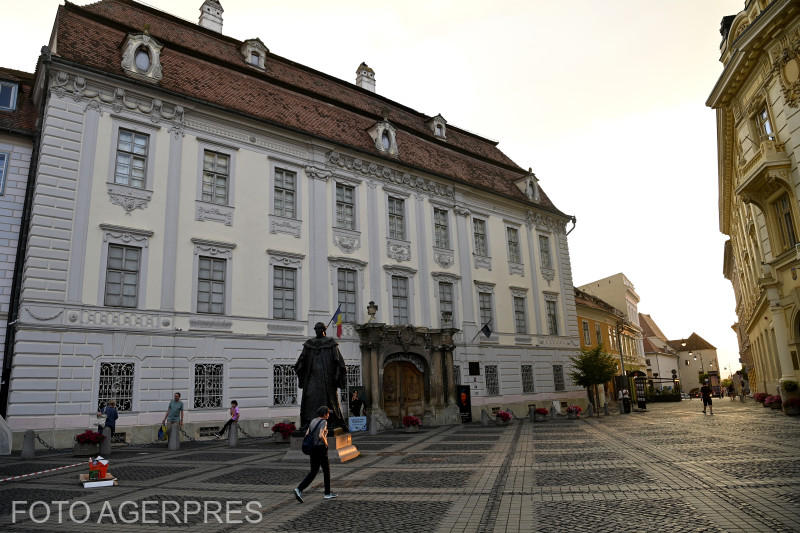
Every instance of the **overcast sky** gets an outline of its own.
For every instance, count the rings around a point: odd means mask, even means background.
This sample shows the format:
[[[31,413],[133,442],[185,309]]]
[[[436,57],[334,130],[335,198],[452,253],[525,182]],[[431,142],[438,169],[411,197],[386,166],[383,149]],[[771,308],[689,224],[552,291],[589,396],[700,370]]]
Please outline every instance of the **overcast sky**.
[[[574,281],[577,286],[623,271],[633,283],[641,299],[639,311],[650,314],[669,338],[681,338],[695,332],[717,347],[721,366],[738,365],[738,346],[731,325],[736,321],[732,288],[721,272],[725,237],[719,231],[715,114],[703,105],[723,67],[719,64],[720,19],[744,8],[744,0],[638,0],[416,1],[395,2],[307,0],[293,3],[240,0],[223,0],[225,34],[240,39],[259,37],[272,52],[354,83],[358,63],[365,61],[375,70],[378,93],[432,116],[440,113],[452,124],[500,142],[499,147],[523,168],[532,167],[545,191],[561,210],[577,217],[577,227],[569,236]],[[0,66],[32,71],[41,46],[47,44],[59,0],[39,0],[18,4],[0,23]],[[196,23],[202,0],[149,0],[149,4]]]

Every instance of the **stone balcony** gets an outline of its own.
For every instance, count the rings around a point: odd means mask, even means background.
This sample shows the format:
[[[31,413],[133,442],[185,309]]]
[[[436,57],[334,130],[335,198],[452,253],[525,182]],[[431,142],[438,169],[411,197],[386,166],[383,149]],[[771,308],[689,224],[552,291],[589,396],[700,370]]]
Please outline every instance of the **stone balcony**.
[[[790,180],[789,175],[791,167],[791,161],[786,153],[784,145],[768,139],[761,141],[759,148],[750,160],[739,166],[739,180],[735,191],[745,203],[754,203],[764,210],[768,198],[772,195],[782,186],[790,187]]]

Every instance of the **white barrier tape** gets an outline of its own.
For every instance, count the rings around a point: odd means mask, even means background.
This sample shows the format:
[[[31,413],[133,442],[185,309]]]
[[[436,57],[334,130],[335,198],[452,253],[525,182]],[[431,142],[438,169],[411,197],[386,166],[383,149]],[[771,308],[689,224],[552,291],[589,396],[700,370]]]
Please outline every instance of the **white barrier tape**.
[[[4,479],[0,479],[0,483],[29,477],[42,474],[74,467],[84,465],[87,463],[85,462],[84,462],[58,467],[37,472],[30,473],[16,476],[9,477]]]

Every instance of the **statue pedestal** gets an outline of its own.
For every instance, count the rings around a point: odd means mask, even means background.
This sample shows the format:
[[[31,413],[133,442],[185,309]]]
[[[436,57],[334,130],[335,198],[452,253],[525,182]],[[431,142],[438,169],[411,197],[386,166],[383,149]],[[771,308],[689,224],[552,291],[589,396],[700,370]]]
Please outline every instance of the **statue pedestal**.
[[[328,453],[329,461],[333,463],[343,463],[361,455],[356,446],[352,444],[352,437],[350,433],[345,432],[340,428],[336,428],[333,437],[329,435],[328,440],[329,444]],[[310,457],[302,452],[302,444],[304,437],[304,432],[294,431],[290,438],[289,449],[284,456],[283,461],[288,462],[308,462]]]

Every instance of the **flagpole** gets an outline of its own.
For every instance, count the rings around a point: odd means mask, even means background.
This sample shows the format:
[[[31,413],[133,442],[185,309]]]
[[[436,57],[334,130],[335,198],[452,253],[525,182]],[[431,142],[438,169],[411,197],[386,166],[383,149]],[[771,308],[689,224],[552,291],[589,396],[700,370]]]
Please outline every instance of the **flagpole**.
[[[484,327],[488,325],[492,322],[491,318],[490,320],[483,324],[476,334],[473,338],[471,342],[471,343],[474,342],[477,337],[481,334]]]

